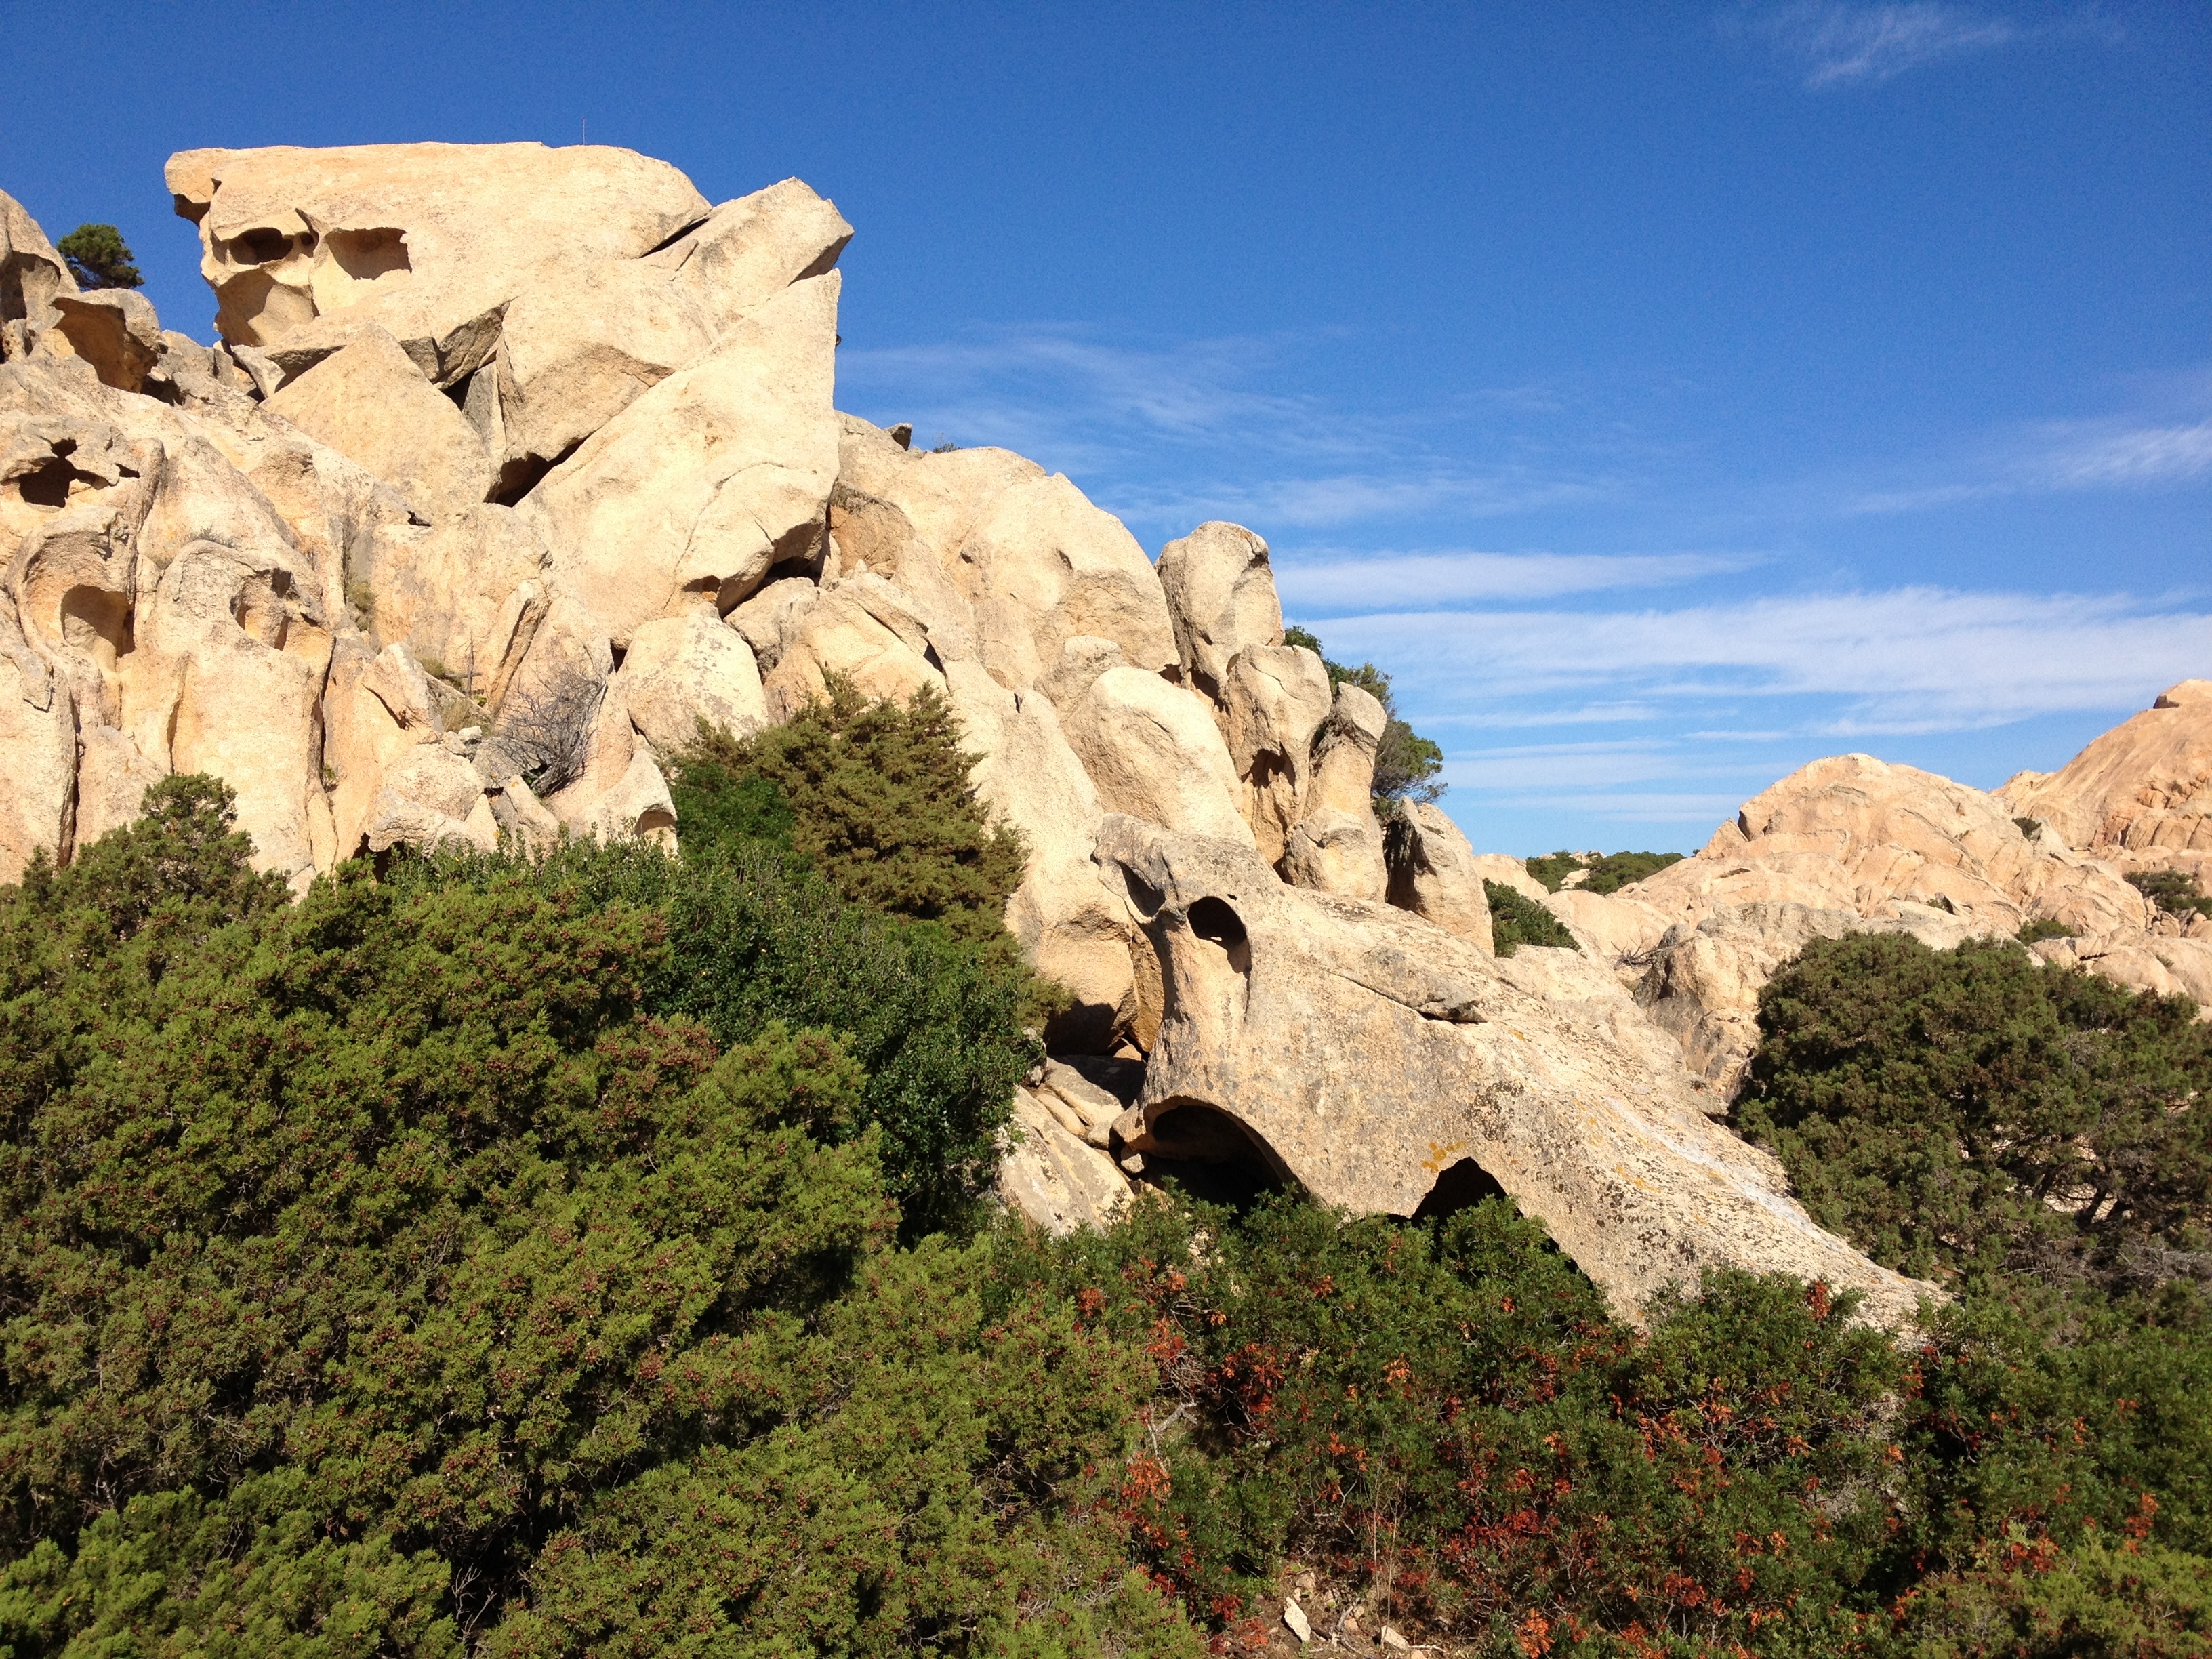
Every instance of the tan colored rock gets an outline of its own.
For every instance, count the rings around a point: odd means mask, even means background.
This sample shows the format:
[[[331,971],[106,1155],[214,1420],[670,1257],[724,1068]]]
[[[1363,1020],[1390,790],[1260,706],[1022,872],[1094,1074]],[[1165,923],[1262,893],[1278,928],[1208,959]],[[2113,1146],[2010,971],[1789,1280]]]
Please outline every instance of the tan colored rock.
[[[1395,830],[1387,897],[1389,903],[1418,915],[1487,954],[1494,951],[1488,902],[1470,842],[1443,809],[1430,802],[1407,805],[1404,819]]]
[[[1612,973],[1575,952],[1532,951],[1498,959],[1389,906],[1282,887],[1245,845],[1178,835],[1112,816],[1103,824],[1098,854],[1121,876],[1167,975],[1166,1008],[1139,1103],[1117,1127],[1118,1145],[1146,1158],[1224,1154],[1294,1178],[1320,1199],[1363,1212],[1410,1215],[1470,1165],[1498,1182],[1631,1318],[1662,1287],[1722,1264],[1789,1273],[1865,1292],[1870,1316],[1894,1325],[1909,1320],[1924,1288],[1878,1267],[1806,1217],[1774,1160],[1705,1120],[1673,1042],[1643,1018]]]
[[[726,614],[723,620],[746,641],[763,672],[774,667],[781,657],[787,611],[811,606],[819,598],[819,587],[805,577],[789,577],[773,581]]]
[[[750,195],[721,204],[699,225],[641,262],[665,272],[673,292],[699,312],[713,337],[728,327],[744,311],[799,281],[827,274],[854,233],[836,207],[793,177]]]
[[[838,278],[836,272],[795,284],[735,321],[708,356],[642,393],[531,492],[524,510],[551,550],[554,571],[606,625],[616,645],[625,645],[637,625],[680,609],[688,596],[714,599],[725,611],[752,592],[777,562],[816,556],[824,541],[829,492],[836,476],[838,427],[831,404]]]
[[[320,781],[320,700],[332,641],[305,563],[293,568],[290,545],[271,536],[240,547],[204,538],[185,542],[149,587],[143,575],[134,623],[135,648],[125,663],[121,726],[150,762],[173,773],[209,772],[222,779],[236,793],[239,827],[253,838],[255,867],[281,873],[299,888],[335,860],[335,825]]]
[[[569,453],[650,387],[704,353],[717,331],[691,298],[672,288],[668,271],[640,260],[606,260],[553,272],[519,294],[505,310],[496,374],[477,377],[497,392],[500,446],[493,451],[510,470],[509,478],[533,477]]]
[[[398,490],[416,510],[431,520],[441,519],[484,501],[491,480],[481,441],[461,412],[432,385],[392,335],[380,327],[357,329],[348,344],[316,364],[268,400],[267,408],[318,441],[338,450]]]
[[[1280,647],[1283,636],[1282,619],[1266,543],[1254,532],[1226,521],[1208,521],[1182,538],[1166,544],[1156,569],[1166,598],[1186,683],[1218,698],[1233,659],[1249,647]]]
[[[1040,1097],[1027,1089],[1016,1089],[1013,1133],[1008,1135],[997,1179],[1000,1200],[1053,1237],[1064,1237],[1085,1227],[1102,1229],[1111,1224],[1130,1200],[1129,1185],[1109,1157],[1064,1127]]]
[[[2200,871],[2212,857],[2212,679],[2185,681],[2162,692],[2152,707],[2094,739],[2057,773],[2015,776],[1997,793],[2009,811],[2047,823],[2070,848],[2099,854],[2132,868],[2173,867]]]
[[[1101,675],[1065,720],[1065,736],[1097,789],[1102,807],[1189,834],[1228,838],[1250,847],[1253,833],[1237,806],[1239,782],[1208,701],[1138,666],[1116,668]]]
[[[886,433],[854,416],[840,415],[839,480],[859,493],[884,501],[898,509],[965,593],[969,574],[960,559],[961,550],[981,514],[1006,490],[1018,483],[1042,482],[1048,476],[1036,463],[1003,449],[982,446],[939,453],[911,452],[893,441]]]
[[[388,528],[374,538],[372,554],[358,564],[372,604],[365,621],[380,640],[406,642],[416,658],[494,714],[526,656],[550,602],[548,551],[536,532],[514,508],[478,502],[428,526]]]
[[[1316,738],[1334,704],[1326,669],[1317,653],[1304,647],[1259,644],[1244,647],[1233,655],[1218,689],[1222,726],[1242,787],[1241,805],[1262,857],[1272,867],[1281,860],[1313,787]]]
[[[344,342],[348,329],[370,323],[389,331],[436,384],[451,385],[486,362],[497,342],[501,308],[550,267],[640,257],[708,216],[708,205],[680,173],[665,163],[610,147],[415,143],[335,148],[185,150],[170,158],[166,174],[179,214],[199,226],[203,272],[218,295],[217,325],[227,342],[289,354],[286,373],[295,374]]]
[[[1523,860],[1504,854],[1478,854],[1474,855],[1472,871],[1479,879],[1507,886],[1540,904],[1545,902],[1551,895],[1543,884],[1529,874]]]
[[[71,807],[76,759],[76,720],[70,690],[29,647],[15,622],[13,603],[0,597],[0,764],[9,782],[0,792],[0,883],[16,883],[34,854],[42,849],[55,864],[66,860],[72,836]]]
[[[632,723],[660,755],[671,754],[695,741],[701,721],[744,738],[769,724],[761,678],[750,649],[741,636],[723,624],[710,604],[702,601],[679,616],[645,623],[635,631],[620,672]]]
[[[33,338],[53,322],[57,315],[53,302],[58,295],[76,295],[78,287],[67,265],[31,215],[13,198],[0,191],[0,362],[21,359],[27,355]]]
[[[1565,887],[1540,902],[1572,935],[1582,950],[1601,962],[1640,971],[1642,963],[1666,934],[1674,918],[1668,910],[1645,902],[1630,889],[1606,896]]]
[[[128,736],[112,727],[94,726],[80,730],[73,835],[73,858],[110,831],[133,823],[142,813],[144,792],[164,775],[140,753]]]
[[[1722,825],[1701,853],[1638,882],[1638,896],[1691,923],[1716,905],[1764,902],[1849,910],[1872,917],[1892,916],[1901,903],[1931,906],[1972,921],[1984,933],[2011,933],[2029,919],[2065,905],[2148,919],[2148,910],[2114,872],[2056,856],[2023,836],[2002,800],[1933,774],[1853,754],[1811,763],[1747,803],[1735,821]]]
[[[103,385],[128,392],[138,392],[162,355],[162,333],[153,304],[142,295],[129,289],[108,289],[81,294],[57,293],[50,301],[58,317],[41,338],[41,350],[79,357],[90,364]]]
[[[1295,885],[1368,900],[1382,900],[1389,885],[1381,827],[1373,809],[1371,793],[1375,761],[1388,719],[1380,702],[1364,689],[1347,682],[1338,685],[1332,714],[1316,738],[1313,784],[1305,793],[1300,820],[1288,836],[1280,868],[1285,878]]]
[[[1159,671],[1177,662],[1174,635],[1159,582],[1142,550],[1119,520],[1090,503],[1064,476],[1016,482],[994,495],[957,547],[963,591],[975,609],[980,658],[996,678],[1018,691],[1033,686],[1047,665],[1059,661],[1065,641],[1079,635],[1111,640],[1133,670]]]
[[[896,589],[881,579],[861,574],[819,590],[814,603],[791,605],[778,613],[781,627],[775,665],[762,679],[769,720],[785,721],[827,693],[829,677],[841,674],[866,697],[905,702],[924,688],[944,691],[945,678],[930,661],[927,633]]]
[[[1065,735],[1057,711],[1042,694],[1010,692],[975,664],[955,662],[947,668],[949,689],[966,747],[978,757],[969,778],[981,805],[1022,836],[1029,857],[1023,882],[1009,900],[1006,920],[1033,968],[1070,991],[1073,1006],[1053,1018],[1045,1036],[1057,1052],[1105,1052],[1134,1025],[1138,1012],[1133,950],[1135,925],[1119,894],[1103,884],[1091,854],[1102,811],[1097,790]]]
[[[940,662],[973,659],[975,653],[973,609],[902,511],[893,504],[859,491],[840,480],[831,493],[829,521],[837,575],[867,574],[888,580],[899,592],[902,605],[920,620]],[[824,581],[833,579],[825,568]]]

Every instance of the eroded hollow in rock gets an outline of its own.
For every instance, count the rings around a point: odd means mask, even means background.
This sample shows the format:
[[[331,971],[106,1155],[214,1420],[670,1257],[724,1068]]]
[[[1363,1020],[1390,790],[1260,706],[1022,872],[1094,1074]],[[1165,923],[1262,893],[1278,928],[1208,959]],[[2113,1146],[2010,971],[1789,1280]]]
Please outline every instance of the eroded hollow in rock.
[[[1503,1186],[1472,1158],[1460,1159],[1440,1171],[1433,1185],[1414,1212],[1414,1220],[1437,1219],[1452,1215],[1486,1199],[1506,1197]]]
[[[1231,966],[1240,973],[1249,973],[1251,963],[1249,934],[1240,916],[1225,900],[1210,895],[1195,901],[1188,910],[1188,923],[1194,935],[1221,949],[1227,955]]]
[[[1150,1182],[1175,1182],[1194,1199],[1243,1209],[1267,1194],[1286,1190],[1297,1183],[1266,1141],[1232,1115],[1200,1101],[1168,1103],[1151,1113],[1146,1144],[1144,1178]]]

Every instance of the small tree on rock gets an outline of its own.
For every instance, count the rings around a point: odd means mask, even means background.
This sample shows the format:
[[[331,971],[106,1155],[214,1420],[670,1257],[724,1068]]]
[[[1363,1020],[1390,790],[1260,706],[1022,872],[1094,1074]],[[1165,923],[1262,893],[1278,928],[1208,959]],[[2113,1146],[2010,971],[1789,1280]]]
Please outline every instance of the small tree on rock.
[[[62,239],[57,246],[82,289],[139,289],[144,281],[129,247],[115,225],[84,223]]]

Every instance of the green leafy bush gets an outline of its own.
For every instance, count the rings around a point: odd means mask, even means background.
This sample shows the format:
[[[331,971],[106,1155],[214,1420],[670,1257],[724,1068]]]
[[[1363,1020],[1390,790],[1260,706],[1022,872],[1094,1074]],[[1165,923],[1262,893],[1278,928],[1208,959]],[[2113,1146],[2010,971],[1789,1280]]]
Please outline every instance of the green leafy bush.
[[[1549,911],[1514,888],[1485,879],[1483,885],[1491,912],[1493,946],[1498,956],[1511,956],[1521,945],[1578,950],[1571,933]]]
[[[2023,945],[2032,945],[2049,939],[2072,936],[2072,930],[2064,923],[2055,918],[2045,917],[2026,923],[2016,932],[2015,938]]]
[[[2212,916],[2212,899],[2201,893],[2193,877],[2179,870],[2130,872],[2125,878],[2160,909],[2179,916]]]
[[[2024,1269],[2118,1279],[2161,1273],[2168,1255],[2203,1250],[2206,1200],[2212,1196],[2212,1114],[2202,1109],[2212,1084],[2212,1033],[2187,1000],[2132,992],[2080,970],[2044,967],[2013,943],[1976,942],[1937,952],[1902,934],[1863,934],[1815,942],[1761,992],[1759,1045],[1735,1116],[1740,1128],[1779,1153],[1812,1213],[1889,1265],[1916,1273]]]
[[[1064,1301],[993,1285],[988,1243],[897,1249],[866,1077],[844,1039],[760,1017],[737,1044],[664,1004],[702,904],[756,918],[755,963],[773,975],[799,965],[770,910],[829,894],[710,864],[704,899],[682,896],[695,872],[647,849],[573,848],[554,860],[417,864],[386,883],[352,864],[289,907],[281,884],[250,874],[220,786],[185,778],[149,789],[147,817],[0,896],[0,1641],[10,1652],[514,1656],[783,1651],[1195,1654],[1180,1616],[1127,1570],[1112,1488],[1150,1373],[1139,1352],[1086,1327]],[[819,936],[895,965],[904,930],[833,917]]]
[[[1378,813],[1387,820],[1396,816],[1401,802],[1425,803],[1439,799],[1447,787],[1435,781],[1443,766],[1443,754],[1439,745],[1417,734],[1398,714],[1389,677],[1370,662],[1350,667],[1328,659],[1318,639],[1308,630],[1295,626],[1285,629],[1285,643],[1310,649],[1322,656],[1332,686],[1351,682],[1375,696],[1386,712],[1387,721],[1376,760],[1372,793]]]
[[[1577,872],[1587,870],[1589,876],[1579,885],[1581,890],[1601,895],[1609,894],[1681,860],[1684,855],[1679,853],[1624,852],[1605,854],[1588,862],[1573,853],[1562,850],[1546,855],[1533,856],[1523,861],[1529,874],[1554,893],[1562,890],[1568,878]]]
[[[129,247],[114,225],[83,223],[62,239],[56,246],[81,289],[140,289],[143,279]]]
[[[1018,834],[988,822],[968,781],[975,758],[963,749],[951,704],[928,687],[905,704],[866,699],[842,677],[831,677],[828,694],[789,721],[744,739],[702,724],[694,744],[673,757],[672,787],[684,847],[698,851],[738,839],[765,839],[797,854],[848,900],[887,914],[939,921],[963,939],[1002,940],[1005,902],[1023,878],[1026,855]]]

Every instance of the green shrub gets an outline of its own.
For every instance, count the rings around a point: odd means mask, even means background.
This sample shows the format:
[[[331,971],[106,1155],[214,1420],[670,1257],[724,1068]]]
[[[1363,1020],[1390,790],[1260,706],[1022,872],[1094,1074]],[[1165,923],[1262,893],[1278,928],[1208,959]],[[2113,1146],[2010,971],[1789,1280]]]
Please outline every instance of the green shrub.
[[[1531,877],[1542,884],[1549,892],[1560,891],[1566,878],[1575,872],[1589,867],[1582,859],[1571,852],[1562,850],[1544,855],[1534,855],[1523,860],[1524,867]]]
[[[56,246],[81,289],[139,289],[143,284],[143,275],[133,262],[132,252],[114,225],[84,223],[61,239]]]
[[[1602,855],[1589,862],[1565,849],[1545,855],[1532,856],[1523,861],[1528,872],[1553,893],[1561,890],[1573,872],[1587,870],[1589,873],[1579,890],[1606,896],[1681,860],[1684,855],[1679,853],[1622,852]]]
[[[2024,924],[2016,933],[2015,937],[2020,943],[2029,945],[2049,939],[2072,936],[2072,930],[2064,923],[2055,918],[2045,917]]]
[[[2014,943],[1974,942],[1938,952],[1903,934],[1863,934],[1815,942],[1761,992],[1759,1045],[1735,1121],[1781,1156],[1809,1210],[1887,1264],[1920,1275],[2006,1267],[2112,1277],[2151,1271],[2166,1251],[2201,1249],[2204,1206],[2212,1192],[2212,1115],[2194,1108],[2212,1085],[2212,1034],[2188,1000],[2130,991],[2080,970],[2043,967]]]
[[[1483,884],[1492,917],[1493,947],[1498,956],[1511,956],[1521,945],[1578,950],[1571,934],[1548,910],[1511,887],[1486,880]]]
[[[2129,872],[2125,879],[2160,910],[2180,916],[2212,916],[2212,900],[2201,893],[2193,877],[2179,870]]]
[[[811,938],[873,958],[833,997],[897,977],[909,931],[848,912],[821,887],[710,861],[705,878],[647,848],[574,848],[551,860],[404,864],[390,882],[353,863],[289,906],[281,883],[250,874],[220,785],[180,778],[149,789],[147,817],[0,896],[0,1644],[23,1659],[65,1652],[495,1656],[788,1651],[1196,1655],[1197,1638],[1127,1566],[1114,1486],[1151,1371],[1140,1350],[1086,1327],[1066,1301],[993,1286],[988,1244],[897,1249],[866,1077],[846,1040],[765,1017],[787,987],[762,990],[741,1043],[665,1005],[687,961],[682,928],[727,915],[755,929],[754,967],[771,978],[800,969],[786,906],[830,913]],[[738,959],[720,944],[691,963]]]
[[[975,758],[963,749],[951,704],[930,687],[918,690],[906,705],[867,699],[842,677],[832,676],[827,694],[790,721],[743,739],[702,724],[694,743],[673,757],[672,787],[683,845],[698,851],[744,838],[767,839],[795,853],[848,899],[883,913],[941,922],[964,939],[1001,939],[1005,902],[1023,878],[1027,856],[1017,833],[989,822],[968,781]]]
[[[2027,817],[2015,817],[2011,820],[2024,837],[2032,841],[2038,836],[2042,827],[2041,820]]]

